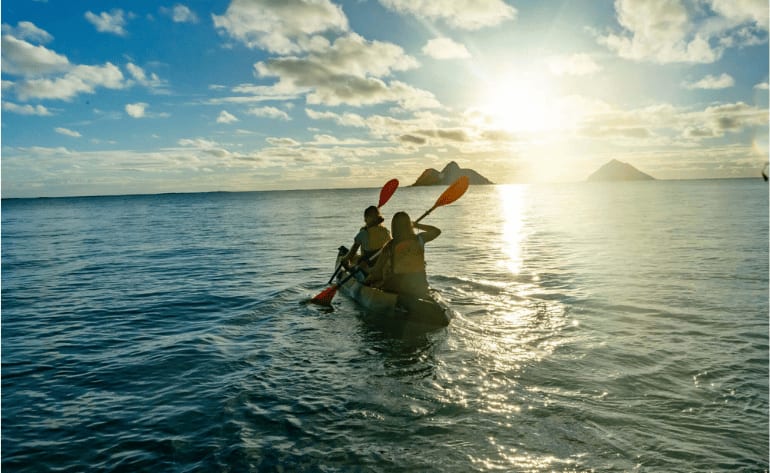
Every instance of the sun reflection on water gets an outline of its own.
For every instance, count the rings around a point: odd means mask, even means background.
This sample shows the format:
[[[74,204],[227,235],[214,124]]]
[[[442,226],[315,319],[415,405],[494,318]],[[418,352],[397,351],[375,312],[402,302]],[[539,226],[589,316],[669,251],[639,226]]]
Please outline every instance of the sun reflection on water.
[[[520,274],[523,262],[522,253],[522,244],[526,235],[524,233],[524,211],[526,200],[525,186],[519,185],[506,185],[497,187],[499,195],[501,212],[503,220],[502,231],[502,242],[503,246],[502,250],[507,257],[505,264],[506,268],[513,274]]]

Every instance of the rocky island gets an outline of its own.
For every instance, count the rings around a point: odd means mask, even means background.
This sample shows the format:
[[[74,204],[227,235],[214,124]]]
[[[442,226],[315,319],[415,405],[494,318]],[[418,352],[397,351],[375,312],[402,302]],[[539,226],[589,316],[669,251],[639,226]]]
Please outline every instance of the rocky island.
[[[440,172],[432,168],[426,169],[415,182],[412,186],[450,185],[462,176],[467,176],[471,185],[480,185],[493,184],[492,182],[472,169],[461,168],[456,162],[453,161],[448,164]]]
[[[653,177],[638,170],[629,164],[614,159],[604,165],[588,177],[586,181],[624,181],[647,180],[656,180]]]

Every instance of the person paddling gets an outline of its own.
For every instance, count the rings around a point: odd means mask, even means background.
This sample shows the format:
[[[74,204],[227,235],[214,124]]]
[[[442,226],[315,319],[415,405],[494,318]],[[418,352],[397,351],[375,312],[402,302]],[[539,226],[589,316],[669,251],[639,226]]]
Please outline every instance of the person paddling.
[[[441,234],[441,230],[436,227],[412,222],[410,216],[405,212],[398,212],[393,216],[391,227],[393,239],[385,245],[382,254],[374,266],[366,281],[376,287],[380,287],[386,291],[417,297],[427,296],[429,290],[425,268],[424,247],[426,243],[435,239]],[[420,234],[415,234],[414,228],[421,230]]]
[[[376,255],[379,251],[391,238],[390,231],[383,225],[384,219],[381,215],[378,207],[371,206],[365,209],[364,216],[365,226],[361,228],[359,232],[354,239],[354,243],[348,253],[343,259],[346,264],[358,264],[361,269],[366,270],[370,266],[374,264],[377,259]],[[360,247],[361,255],[359,259],[355,258]]]

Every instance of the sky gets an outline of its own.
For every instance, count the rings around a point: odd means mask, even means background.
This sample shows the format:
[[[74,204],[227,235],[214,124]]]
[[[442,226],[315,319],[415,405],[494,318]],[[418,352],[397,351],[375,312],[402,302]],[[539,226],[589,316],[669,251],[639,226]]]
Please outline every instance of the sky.
[[[160,1],[15,0],[2,2],[1,196],[24,197],[298,189],[379,187],[392,177],[411,185],[426,167],[441,170],[450,160],[479,172],[496,183],[580,182],[610,159],[622,160],[659,179],[757,177],[768,158],[768,0],[350,0],[226,0],[167,3]]]

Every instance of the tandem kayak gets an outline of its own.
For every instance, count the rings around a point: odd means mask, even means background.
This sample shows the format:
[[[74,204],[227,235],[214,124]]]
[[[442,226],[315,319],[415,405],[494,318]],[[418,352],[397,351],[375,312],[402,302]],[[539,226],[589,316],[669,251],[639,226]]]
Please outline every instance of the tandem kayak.
[[[374,312],[388,320],[406,322],[433,327],[444,327],[449,325],[452,315],[451,310],[435,291],[431,290],[429,297],[420,298],[396,294],[365,285],[356,277],[349,278],[349,270],[343,266],[337,276],[338,282],[348,278],[339,288],[341,292],[369,311]],[[339,248],[334,268],[338,266],[343,256],[347,254],[348,250],[345,246]]]

